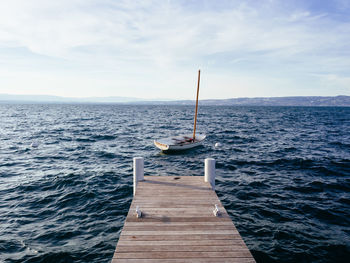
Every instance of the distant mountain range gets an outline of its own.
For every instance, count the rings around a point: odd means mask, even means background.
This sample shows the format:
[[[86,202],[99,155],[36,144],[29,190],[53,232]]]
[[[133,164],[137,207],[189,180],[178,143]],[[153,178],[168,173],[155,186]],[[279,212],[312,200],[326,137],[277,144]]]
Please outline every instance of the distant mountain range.
[[[205,103],[207,105],[238,105],[261,106],[350,106],[350,96],[336,96],[332,97],[310,96],[296,96],[294,97],[269,97],[247,98],[240,98],[221,100],[206,100]]]
[[[136,98],[126,97],[93,97],[83,98],[65,97],[45,95],[22,95],[4,94],[0,94],[0,102],[14,102],[37,103],[92,103],[124,103],[131,102],[144,101],[146,100]]]
[[[227,106],[350,106],[350,96],[297,96],[293,97],[268,97],[246,98],[219,99],[209,100],[200,100],[200,105]],[[18,95],[0,94],[0,102],[5,103],[107,103],[130,104],[159,105],[194,105],[194,100],[149,100],[127,97],[101,97],[79,98],[71,98],[55,96],[37,95]]]

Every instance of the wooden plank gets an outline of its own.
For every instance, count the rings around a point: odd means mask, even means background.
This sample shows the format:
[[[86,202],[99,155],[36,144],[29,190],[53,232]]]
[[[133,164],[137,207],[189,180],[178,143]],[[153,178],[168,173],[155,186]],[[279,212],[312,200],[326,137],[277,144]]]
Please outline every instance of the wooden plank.
[[[138,206],[143,209],[146,208],[190,208],[194,206],[194,204],[192,203],[167,203],[151,203],[147,202],[149,203],[137,203],[131,204],[130,209],[131,211],[135,211],[137,205]],[[199,203],[195,203],[195,205],[196,207],[204,209],[205,208],[213,210],[214,209],[213,205],[208,205],[208,203],[203,203],[197,202]],[[224,207],[218,204],[219,209],[220,207],[222,211],[224,208]]]
[[[197,252],[183,252],[179,253],[178,251],[168,251],[146,252],[134,252],[128,253],[116,252],[113,257],[124,258],[133,259],[131,258],[140,259],[156,259],[179,258],[221,258],[219,257],[226,258],[246,258],[252,255],[250,253],[248,250],[241,250],[237,251],[233,251],[215,252],[202,252],[204,251]]]
[[[197,207],[189,208],[191,207],[185,208],[152,208],[148,208],[142,207],[140,204],[139,208],[145,216],[146,219],[147,215],[152,216],[150,215],[155,216],[160,215],[158,216],[177,217],[192,217],[200,215],[204,217],[206,217],[213,216],[214,204],[213,206],[209,208]],[[229,217],[226,211],[221,209],[220,217]],[[135,214],[135,210],[134,209],[129,211],[128,215],[134,216],[133,215]]]
[[[127,222],[178,222],[219,222],[228,221],[232,222],[230,218],[228,217],[215,217],[212,215],[203,217],[197,216],[180,217],[158,216],[149,216],[140,218],[136,218],[134,214],[130,212],[126,219]]]
[[[210,222],[144,222],[143,221],[142,226],[163,226],[169,225],[176,226],[174,225],[181,226],[195,225],[200,226],[210,226],[214,225]],[[228,225],[234,227],[235,227],[231,221],[218,221],[214,224],[217,225]],[[139,222],[127,222],[126,221],[125,226],[140,226]]]
[[[139,205],[139,209],[144,210],[145,210],[145,213],[152,214],[160,214],[164,215],[169,214],[173,212],[180,213],[192,214],[196,215],[201,214],[207,214],[212,215],[215,207],[214,205],[202,208],[204,207],[189,207],[183,208],[167,207],[163,208],[159,207],[148,207],[147,209],[143,209],[143,207]],[[221,212],[226,214],[226,211],[221,211]],[[135,212],[131,210],[131,214]]]
[[[140,182],[137,189],[139,191],[146,191],[146,192],[153,189],[149,189],[151,185],[156,187],[157,188],[153,187],[155,191],[162,191],[166,190],[184,192],[191,192],[189,191],[198,192],[202,192],[204,191],[211,194],[212,190],[209,184],[203,186],[202,184],[186,184],[188,185],[180,184],[171,184],[173,183],[161,184],[157,183],[157,184],[148,183],[144,183]]]
[[[171,202],[171,203],[182,202],[189,204],[202,203],[207,202],[208,206],[209,205],[213,202],[219,202],[219,201],[216,197],[204,196],[195,196],[187,195],[187,198],[183,197],[180,197],[176,198],[176,196],[172,197],[165,195],[164,196],[160,195],[156,196],[154,194],[152,195],[140,195],[135,198],[135,203],[151,203],[160,201],[166,199],[168,203]],[[163,199],[160,198],[162,197]]]
[[[170,191],[166,193],[153,192],[140,194],[135,199],[136,202],[142,201],[142,200],[150,202],[158,200],[162,200],[162,198],[168,199],[166,200],[170,202],[173,201],[177,201],[179,200],[188,202],[186,203],[191,203],[194,201],[207,201],[209,205],[211,203],[209,202],[219,201],[215,196],[209,195],[205,196],[202,194],[188,193],[190,194],[184,193],[180,194],[184,196],[175,197],[177,196],[169,197],[169,195],[175,195],[178,193],[174,192],[170,192]]]
[[[207,201],[209,205],[211,201],[219,201],[215,196],[209,195],[206,196],[201,194],[200,195],[190,194],[181,194],[186,196],[180,196],[176,197],[177,192],[167,192],[169,193],[163,195],[156,192],[152,192],[154,193],[148,193],[137,195],[136,199],[135,197],[135,202],[143,201],[146,202],[151,202],[160,200],[164,200],[159,197],[161,197],[165,198],[168,202],[171,202],[180,200],[184,202],[191,203],[192,203],[196,201]],[[174,196],[168,196],[170,195],[176,195]],[[143,199],[146,198],[148,199]]]
[[[211,189],[205,188],[199,188],[201,187],[192,188],[195,186],[191,186],[191,188],[183,189],[178,188],[181,186],[172,186],[160,187],[157,185],[151,185],[158,187],[155,189],[149,189],[155,187],[146,187],[144,184],[143,186],[139,188],[138,187],[136,191],[139,191],[139,193],[146,194],[154,191],[155,192],[163,193],[167,191],[182,193],[200,194],[205,193],[209,194],[210,195],[214,195],[213,191]]]
[[[154,190],[168,188],[172,190],[176,190],[179,189],[179,191],[196,190],[201,190],[208,191],[210,190],[210,186],[209,184],[197,183],[196,182],[188,183],[188,182],[180,184],[181,183],[167,182],[156,182],[148,181],[138,182],[138,187],[139,191],[144,189],[149,190],[149,187],[158,187]]]
[[[163,182],[174,182],[178,184],[182,184],[184,182],[188,183],[193,182],[199,183],[201,185],[205,184],[205,182],[203,182],[203,177],[197,176],[179,176],[178,178],[180,179],[175,180],[176,177],[177,179],[177,176],[145,176],[144,181],[140,181],[139,183],[150,182],[158,183]]]
[[[139,182],[137,189],[139,191],[144,191],[146,192],[152,190],[150,186],[156,191],[163,191],[168,190],[173,191],[184,192],[188,192],[192,191],[197,193],[202,192],[212,193],[212,189],[211,189],[209,184],[205,185],[197,184],[186,184],[188,185],[180,184],[169,183],[165,184],[158,184],[160,183],[155,184],[149,183]]]
[[[191,204],[194,208],[196,204],[207,204],[208,206],[216,204],[220,204],[219,200],[215,198],[211,198],[210,196],[204,197],[205,196],[196,197],[188,195],[188,198],[178,197],[180,198],[172,197],[167,197],[166,195],[150,196],[143,196],[139,195],[135,200],[135,204],[139,205],[144,204],[156,204],[161,200],[167,199],[166,200],[168,205],[173,203],[175,203]]]
[[[126,259],[112,258],[114,259],[110,262],[113,263],[213,263],[213,259],[211,258],[191,258],[183,259],[185,258],[179,259]],[[215,263],[255,263],[254,259],[250,257],[251,258],[215,258]]]
[[[158,208],[160,209],[154,208],[145,208],[139,207],[139,208],[144,214],[146,218],[148,214],[149,215],[155,215],[164,216],[179,217],[179,213],[180,213],[187,216],[186,217],[194,216],[200,214],[207,217],[212,216],[213,216],[213,208],[211,209],[203,209],[193,208],[195,209],[187,208]],[[228,213],[221,211],[221,213],[220,217],[228,217]],[[131,211],[130,216],[132,216],[136,213],[135,211]]]
[[[206,183],[204,186],[203,183],[184,183],[180,184],[171,182],[158,182],[142,181],[144,182],[139,182],[136,190],[140,191],[145,189],[147,191],[151,187],[155,188],[155,190],[168,188],[168,189],[176,191],[177,190],[181,191],[196,190],[210,191],[210,184]]]
[[[203,177],[194,176],[182,177],[166,176],[162,177],[152,176],[146,176],[145,181],[139,182],[132,202],[113,257],[112,263],[135,262],[174,262],[238,262],[247,263],[255,262],[252,256],[214,191],[212,191],[209,183],[203,182]],[[219,217],[214,216],[213,211],[215,203],[219,208],[221,213]],[[142,212],[142,217],[138,219],[135,215],[136,205]]]
[[[215,201],[219,201],[215,196],[209,195],[206,196],[202,194],[192,194],[182,193],[181,196],[175,197],[177,196],[168,196],[171,195],[175,195],[178,193],[174,192],[170,192],[164,193],[165,194],[154,192],[146,193],[138,195],[135,199],[135,202],[148,202],[148,203],[156,201],[160,201],[165,199],[169,202],[180,201],[185,202],[190,204],[194,202],[207,201],[209,205],[210,203]]]
[[[233,226],[229,225],[198,225],[194,224],[190,225],[161,225],[155,226],[145,225],[133,226],[129,226],[129,224],[126,224],[123,229],[123,231],[186,231],[201,230],[205,231],[210,230],[233,230],[237,231]]]
[[[183,236],[179,235],[165,236],[154,235],[156,236],[146,235],[139,235],[135,236],[127,235],[121,235],[119,239],[120,240],[127,240],[131,241],[132,240],[137,241],[135,240],[154,241],[159,241],[164,240],[162,241],[171,240],[222,240],[233,240],[237,239],[242,240],[239,234],[238,233],[236,234],[225,235],[213,234],[187,235]]]
[[[143,215],[144,219],[151,218],[165,221],[169,219],[170,218],[174,218],[174,220],[176,220],[175,218],[195,218],[193,217],[199,214],[194,213],[188,214],[190,213],[183,214],[175,212],[177,211],[167,213],[166,215],[163,215],[159,213],[153,213],[145,212],[143,209],[142,212],[142,217]],[[202,214],[204,215],[202,216],[208,217],[214,214],[211,212],[207,212]],[[229,215],[228,214],[224,214],[219,217],[221,218],[225,218],[230,219]],[[128,215],[128,217],[135,217],[134,212],[133,213]],[[203,221],[201,220],[199,219],[199,221]]]
[[[206,234],[222,234],[227,235],[236,234],[239,232],[235,230],[198,230],[200,231],[192,230],[193,231],[188,230],[186,231],[122,231],[121,235],[164,235],[162,236],[169,235],[187,235]]]
[[[161,175],[163,176],[145,176],[145,179],[148,180],[153,180],[155,179],[159,181],[165,181],[169,180],[174,181],[174,178],[178,177],[178,180],[185,181],[195,180],[196,181],[203,181],[203,177],[199,176],[166,176]]]
[[[178,245],[138,245],[137,246],[133,245],[128,246],[122,244],[117,246],[116,252],[132,252],[136,251],[141,252],[151,252],[168,251],[189,252],[193,251],[194,252],[201,252],[199,251],[206,252],[218,252],[237,251],[246,250],[246,247],[242,245],[235,246],[233,245],[220,245],[204,246],[194,245],[190,246]]]
[[[210,240],[210,239],[188,240],[181,239],[175,240],[159,240],[155,241],[149,240],[131,240],[119,239],[118,245],[117,248],[120,246],[141,246],[145,245],[154,246],[166,245],[173,246],[179,245],[186,246],[229,246],[235,247],[236,246],[242,246],[246,247],[246,246],[242,240],[238,236],[237,239],[216,239]]]

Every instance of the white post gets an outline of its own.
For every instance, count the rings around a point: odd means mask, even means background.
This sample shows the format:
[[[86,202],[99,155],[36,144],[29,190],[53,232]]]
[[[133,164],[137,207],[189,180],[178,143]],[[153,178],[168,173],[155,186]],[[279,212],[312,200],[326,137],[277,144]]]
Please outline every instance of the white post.
[[[215,191],[215,159],[211,158],[206,158],[205,161],[205,179],[204,177],[205,182],[209,182],[211,185],[213,190]]]
[[[134,157],[133,160],[133,194],[135,195],[138,182],[144,180],[144,161],[143,157]]]

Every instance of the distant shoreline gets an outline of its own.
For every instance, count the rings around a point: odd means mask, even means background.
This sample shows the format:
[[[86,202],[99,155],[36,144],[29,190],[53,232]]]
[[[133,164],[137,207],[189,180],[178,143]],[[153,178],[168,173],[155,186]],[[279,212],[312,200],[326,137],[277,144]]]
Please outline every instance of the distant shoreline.
[[[334,106],[345,107],[350,107],[350,96],[340,95],[338,96],[308,96],[274,97],[239,98],[204,100],[200,100],[199,105],[217,106],[321,106],[330,107]],[[0,94],[0,103],[3,104],[108,104],[131,105],[194,105],[194,100],[146,100],[135,98],[118,97],[84,98],[69,98],[54,96],[50,96],[18,95]]]

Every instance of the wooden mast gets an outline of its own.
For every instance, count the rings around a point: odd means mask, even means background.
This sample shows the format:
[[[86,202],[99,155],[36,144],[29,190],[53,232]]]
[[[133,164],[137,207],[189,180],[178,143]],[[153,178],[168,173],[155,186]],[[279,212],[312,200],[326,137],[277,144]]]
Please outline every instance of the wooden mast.
[[[200,69],[198,72],[198,79],[197,90],[196,101],[195,114],[194,123],[193,138],[193,143],[195,140],[196,124],[197,120],[198,104],[199,91],[200,79]]]

